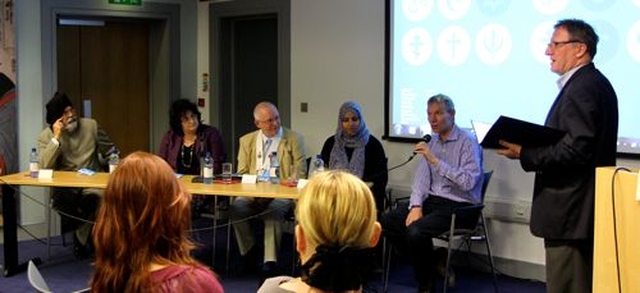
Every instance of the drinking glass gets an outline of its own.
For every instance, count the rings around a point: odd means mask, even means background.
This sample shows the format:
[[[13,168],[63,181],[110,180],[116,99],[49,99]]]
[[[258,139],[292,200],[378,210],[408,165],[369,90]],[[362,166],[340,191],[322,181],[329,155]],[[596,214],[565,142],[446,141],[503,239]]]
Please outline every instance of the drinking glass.
[[[233,168],[232,163],[223,163],[222,166],[222,176],[223,182],[228,183],[230,183],[232,180],[232,174]]]

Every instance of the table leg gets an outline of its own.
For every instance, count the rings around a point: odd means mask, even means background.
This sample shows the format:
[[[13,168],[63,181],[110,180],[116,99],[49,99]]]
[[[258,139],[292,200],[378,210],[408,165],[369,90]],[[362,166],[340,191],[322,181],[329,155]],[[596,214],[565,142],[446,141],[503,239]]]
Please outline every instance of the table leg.
[[[18,250],[17,227],[16,194],[15,188],[5,183],[2,187],[2,200],[4,225],[3,229],[4,245],[4,264],[3,273],[5,277],[9,277],[23,271],[26,271],[28,263],[18,264]],[[33,263],[39,264],[42,262],[39,258],[35,258]]]

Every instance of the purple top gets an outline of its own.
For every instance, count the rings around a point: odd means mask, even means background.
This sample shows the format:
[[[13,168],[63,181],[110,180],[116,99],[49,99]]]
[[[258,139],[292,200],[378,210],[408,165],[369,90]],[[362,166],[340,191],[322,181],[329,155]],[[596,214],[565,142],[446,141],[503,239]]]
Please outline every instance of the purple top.
[[[194,266],[182,265],[174,265],[172,266],[168,266],[159,270],[151,272],[150,278],[152,283],[156,289],[155,292],[177,292],[188,293],[211,292],[213,293],[224,292],[223,287],[213,273],[206,267],[199,265]]]
[[[214,173],[218,174],[221,173],[221,164],[226,160],[226,156],[222,139],[220,133],[217,128],[206,125],[201,125],[198,130],[197,138],[194,145],[195,147],[196,158],[204,157],[208,150],[214,160]],[[177,171],[177,162],[179,158],[181,145],[183,144],[183,137],[170,130],[169,129],[164,136],[160,146],[159,156],[163,158],[173,169],[175,171]],[[189,174],[192,175],[199,175],[197,174]]]
[[[455,201],[460,202],[480,203],[483,174],[482,165],[482,151],[474,135],[454,125],[447,140],[442,141],[438,134],[434,134],[429,146],[432,152],[439,160],[438,164],[434,165],[428,163],[424,156],[420,156],[414,179],[409,207],[416,205],[421,206],[423,202],[430,194]]]

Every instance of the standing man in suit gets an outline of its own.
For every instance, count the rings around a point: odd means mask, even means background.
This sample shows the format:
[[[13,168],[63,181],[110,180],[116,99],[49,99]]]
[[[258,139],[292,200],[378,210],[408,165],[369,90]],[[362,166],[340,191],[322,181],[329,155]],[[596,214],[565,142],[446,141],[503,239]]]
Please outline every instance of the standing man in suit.
[[[560,91],[548,114],[545,125],[565,131],[566,135],[556,143],[541,147],[527,147],[503,141],[499,154],[512,159],[518,159],[523,169],[529,172],[536,172],[530,224],[531,233],[545,239],[547,292],[591,292],[592,282],[595,168],[601,166],[612,166],[616,164],[616,148],[618,124],[618,110],[616,93],[607,78],[593,64],[598,38],[593,28],[582,20],[568,19],[558,21],[545,53],[551,58],[551,71],[561,76],[557,83]]]
[[[282,126],[277,108],[269,102],[261,102],[253,109],[254,122],[258,129],[241,137],[238,155],[238,166],[237,173],[242,174],[253,174],[258,175],[259,180],[268,179],[270,164],[270,154],[277,152],[280,169],[280,178],[283,180],[306,173],[306,161],[302,136]],[[246,219],[258,215],[258,219],[264,221],[264,253],[262,265],[262,272],[264,277],[271,277],[275,273],[278,247],[282,232],[282,224],[285,214],[290,210],[292,202],[287,199],[277,199],[238,197],[233,202],[231,209],[231,218],[240,252],[244,257],[249,253],[247,265],[253,265],[251,262],[255,256],[259,254],[254,248],[255,240],[250,224]]]

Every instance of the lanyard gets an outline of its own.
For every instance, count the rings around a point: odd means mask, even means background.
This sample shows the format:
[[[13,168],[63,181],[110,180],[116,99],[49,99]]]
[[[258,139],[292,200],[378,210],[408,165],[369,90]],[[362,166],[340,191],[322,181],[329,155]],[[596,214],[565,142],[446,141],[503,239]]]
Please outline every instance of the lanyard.
[[[269,154],[268,152],[273,141],[271,138],[268,138],[264,144],[263,142],[262,163],[263,168],[265,165],[265,161],[269,158]]]

